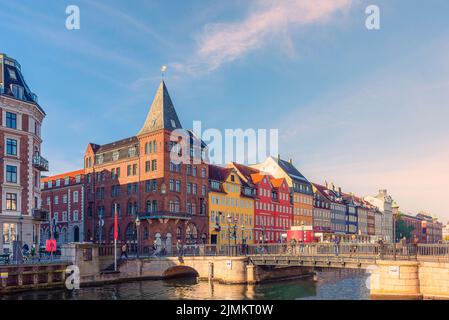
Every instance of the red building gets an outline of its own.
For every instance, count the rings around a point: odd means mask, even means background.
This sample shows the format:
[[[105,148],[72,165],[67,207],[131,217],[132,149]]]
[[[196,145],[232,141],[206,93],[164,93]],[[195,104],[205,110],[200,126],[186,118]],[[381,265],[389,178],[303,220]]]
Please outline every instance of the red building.
[[[286,235],[293,223],[293,206],[289,187],[285,179],[281,178],[275,179],[270,175],[256,169],[243,165],[232,162],[229,166],[234,167],[243,181],[256,189],[256,196],[254,200],[254,240],[266,243],[273,243],[285,240]]]
[[[83,240],[84,236],[84,170],[79,170],[48,177],[41,179],[43,208],[49,212],[48,219],[41,226],[41,243],[44,244],[46,240],[52,238],[56,239],[58,245],[69,242],[78,242]]]
[[[45,219],[46,212],[41,209],[41,201],[40,180],[41,172],[48,171],[48,161],[42,157],[42,143],[41,128],[46,114],[38,102],[37,96],[30,90],[24,78],[20,64],[14,59],[0,52],[0,254],[7,253],[16,256],[19,248],[25,243],[29,246],[39,244],[39,233],[41,220]]]
[[[170,251],[179,239],[183,243],[200,243],[208,240],[208,165],[204,159],[206,146],[189,131],[183,130],[164,82],[161,82],[143,126],[135,136],[110,143],[101,145],[90,143],[87,147],[84,158],[86,181],[86,197],[85,240],[106,243],[113,243],[113,226],[114,208],[117,208],[119,219],[119,241],[125,241],[135,248],[138,239],[139,249],[146,253],[155,242]],[[183,163],[178,163],[179,158]]]

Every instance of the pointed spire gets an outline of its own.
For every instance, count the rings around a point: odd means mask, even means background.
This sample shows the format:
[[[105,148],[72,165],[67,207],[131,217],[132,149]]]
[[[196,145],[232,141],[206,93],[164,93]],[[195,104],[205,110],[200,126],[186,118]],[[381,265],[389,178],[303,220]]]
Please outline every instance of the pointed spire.
[[[137,135],[142,135],[154,131],[162,129],[173,130],[178,129],[182,127],[177,115],[171,99],[165,84],[163,80],[162,80],[157,90],[151,106],[146,118],[145,122],[143,126]]]

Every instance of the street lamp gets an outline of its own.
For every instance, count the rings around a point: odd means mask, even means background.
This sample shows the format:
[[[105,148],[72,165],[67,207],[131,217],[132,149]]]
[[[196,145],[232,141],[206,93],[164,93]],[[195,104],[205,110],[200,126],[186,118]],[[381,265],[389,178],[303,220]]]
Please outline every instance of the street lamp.
[[[228,253],[230,256],[231,242],[231,226],[232,218],[230,214],[228,213],[227,217],[228,227]]]
[[[19,262],[18,258],[20,253],[20,251],[22,247],[23,225],[23,218],[24,220],[22,213],[20,213],[20,215],[18,219],[19,220],[20,232],[20,236],[19,240],[17,244],[17,249],[16,262]]]
[[[244,225],[241,225],[241,233],[242,249],[242,254],[244,254],[246,250],[245,251],[246,245],[246,238],[244,236],[244,229],[245,231]]]
[[[139,253],[140,249],[139,251],[140,237],[140,221],[139,216],[137,216],[135,221],[137,232],[137,258],[139,258]]]

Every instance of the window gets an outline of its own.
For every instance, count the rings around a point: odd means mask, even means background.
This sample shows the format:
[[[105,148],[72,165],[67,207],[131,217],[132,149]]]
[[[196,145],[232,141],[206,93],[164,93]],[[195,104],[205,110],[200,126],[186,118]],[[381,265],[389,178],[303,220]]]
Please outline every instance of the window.
[[[152,171],[158,170],[157,169],[157,160],[152,160],[151,163],[151,167]]]
[[[4,223],[3,226],[3,244],[11,244],[12,242],[17,240],[17,224],[15,223]]]
[[[74,191],[73,194],[73,201],[74,203],[78,203],[78,191]]]
[[[180,192],[181,186],[181,182],[177,180],[176,183],[175,190],[176,192]]]
[[[60,197],[56,196],[54,198],[54,204],[59,204],[59,198]]]
[[[136,149],[135,147],[131,147],[130,149],[129,147],[128,153],[128,157],[134,157],[136,153]]]
[[[8,138],[7,140],[6,138],[6,153],[7,155],[11,155],[16,156],[17,154],[17,140]]]
[[[6,127],[14,129],[17,129],[17,115],[15,113],[7,112],[6,113]]]
[[[137,164],[133,164],[133,175],[136,175],[137,173]]]
[[[13,193],[6,193],[6,208],[7,210],[16,211],[17,209],[17,194]]]
[[[202,178],[206,178],[206,170],[203,166],[202,171]],[[232,181],[234,181],[233,178],[234,180],[234,176],[232,176]]]
[[[6,182],[13,183],[17,183],[17,167],[15,166],[7,165],[6,168]]]
[[[146,161],[145,164],[145,171],[148,172],[150,171],[150,161]]]
[[[17,80],[17,78],[15,70],[11,68],[7,68],[8,72],[10,78],[14,80]]]
[[[22,86],[14,85],[16,84],[11,84],[11,89],[14,97],[22,100],[24,97],[24,88]]]
[[[66,204],[67,202],[67,196],[65,193],[63,196],[63,204]]]
[[[79,214],[77,210],[74,210],[73,213],[73,221],[78,221],[79,219]]]
[[[57,187],[61,186],[60,185],[60,179],[57,179],[55,185]]]
[[[127,167],[127,176],[130,176],[131,174],[132,167],[133,166],[129,165]]]

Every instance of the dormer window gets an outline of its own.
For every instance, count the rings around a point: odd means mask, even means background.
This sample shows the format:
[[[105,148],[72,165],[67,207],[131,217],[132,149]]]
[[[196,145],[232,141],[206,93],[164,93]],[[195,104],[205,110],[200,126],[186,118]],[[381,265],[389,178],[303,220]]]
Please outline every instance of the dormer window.
[[[171,121],[171,126],[174,128],[176,128],[176,124],[174,120],[172,118]]]
[[[24,88],[20,86],[13,84],[11,84],[11,91],[14,97],[18,99],[23,100],[24,94]]]
[[[102,164],[104,159],[104,158],[102,154],[97,156],[96,157],[96,163],[98,164]]]
[[[14,80],[17,80],[17,78],[15,70],[11,69],[12,68],[7,68],[8,72],[10,78]]]
[[[129,147],[128,153],[128,157],[134,157],[136,153],[136,149],[135,147],[131,147],[130,149]]]
[[[114,151],[112,155],[112,159],[113,161],[117,161],[119,158],[119,151]]]

